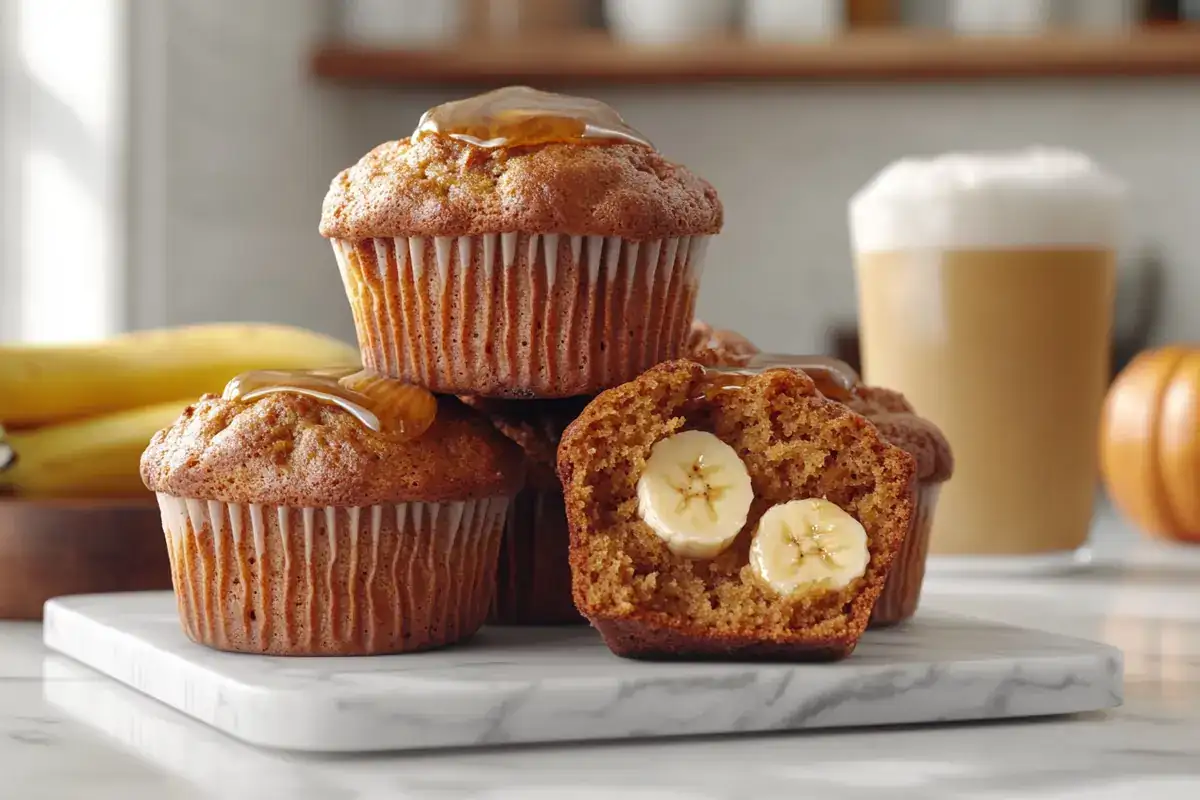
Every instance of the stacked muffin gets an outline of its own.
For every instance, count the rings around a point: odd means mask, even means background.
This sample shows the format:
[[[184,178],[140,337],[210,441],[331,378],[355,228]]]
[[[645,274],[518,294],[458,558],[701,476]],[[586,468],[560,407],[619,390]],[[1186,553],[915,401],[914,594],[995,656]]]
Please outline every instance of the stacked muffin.
[[[223,650],[284,655],[353,655],[415,651],[452,643],[473,634],[483,623],[490,605],[495,562],[508,506],[524,479],[521,451],[453,397],[432,398],[434,414],[398,410],[378,387],[360,386],[354,378],[287,374],[270,376],[258,390],[241,391],[234,381],[223,396],[204,396],[170,428],[155,435],[142,459],[142,479],[158,495],[183,630],[195,641]],[[424,420],[419,431],[400,429],[414,418]]]

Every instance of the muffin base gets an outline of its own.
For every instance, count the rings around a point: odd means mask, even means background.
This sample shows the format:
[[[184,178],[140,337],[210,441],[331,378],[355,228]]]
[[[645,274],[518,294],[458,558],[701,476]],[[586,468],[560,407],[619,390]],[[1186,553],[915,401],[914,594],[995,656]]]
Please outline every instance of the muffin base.
[[[930,536],[941,483],[922,483],[918,488],[912,528],[902,544],[894,560],[886,583],[874,606],[869,624],[869,628],[880,628],[897,624],[914,616],[918,607],[925,569]]]
[[[427,387],[434,392],[499,397],[562,397],[591,394],[632,379],[653,365],[680,355],[688,337],[708,241],[707,235],[635,242],[616,237],[513,233],[460,237],[406,237],[332,241],[353,313],[364,366],[386,375]]]
[[[442,646],[470,637],[484,622],[494,590],[494,573],[508,497],[434,504],[411,503],[353,508],[297,508],[256,504],[242,505],[158,495],[181,623],[190,639],[218,650],[277,655],[364,655],[409,652]]]
[[[498,562],[496,591],[488,623],[499,625],[551,625],[582,624],[587,622],[574,605],[569,564],[569,531],[561,488],[557,491],[530,488],[518,493],[509,509]]]
[[[590,621],[613,654],[625,658],[652,661],[664,661],[685,658],[693,660],[716,660],[749,659],[764,661],[803,662],[835,661],[848,657],[857,645],[858,637],[846,637],[821,640],[813,639],[803,642],[771,642],[753,636],[696,634],[672,628],[667,624],[657,624],[634,618],[596,618]]]

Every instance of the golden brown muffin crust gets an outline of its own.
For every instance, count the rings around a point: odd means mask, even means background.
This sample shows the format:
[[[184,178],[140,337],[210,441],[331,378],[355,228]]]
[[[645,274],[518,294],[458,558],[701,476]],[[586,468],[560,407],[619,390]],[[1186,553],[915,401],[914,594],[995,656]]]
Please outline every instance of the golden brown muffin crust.
[[[511,148],[483,148],[447,137],[428,135],[414,142],[406,139],[381,144],[335,178],[324,201],[320,232],[327,237],[353,240],[399,236],[455,236],[502,232],[547,233],[613,236],[634,240],[717,233],[723,225],[723,209],[713,187],[681,166],[673,164],[649,148],[622,144],[556,144]]]
[[[236,503],[259,503],[301,507],[348,507],[401,502],[443,502],[515,494],[525,478],[521,450],[495,430],[487,420],[450,397],[438,397],[438,416],[428,431],[413,441],[399,442],[376,435],[343,409],[299,394],[272,393],[246,404],[209,394],[185,410],[173,426],[155,434],[141,460],[141,474],[148,489],[180,497]]]
[[[917,479],[922,482],[938,483],[949,479],[953,473],[954,461],[948,439],[934,423],[917,415],[912,406],[900,392],[880,387],[861,386],[856,388],[852,397],[845,402],[846,406],[870,420],[887,440],[909,452],[917,461]]]
[[[899,414],[916,414],[915,409],[902,393],[888,388],[862,385],[855,388],[853,397],[845,403],[858,413],[868,416],[877,416],[890,413]]]

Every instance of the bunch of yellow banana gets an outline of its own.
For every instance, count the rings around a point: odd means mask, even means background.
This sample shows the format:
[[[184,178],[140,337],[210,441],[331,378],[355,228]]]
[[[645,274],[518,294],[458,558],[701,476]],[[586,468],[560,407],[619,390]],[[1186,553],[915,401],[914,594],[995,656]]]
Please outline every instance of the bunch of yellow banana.
[[[241,372],[257,369],[295,369],[360,366],[358,350],[340,341],[303,329],[279,325],[230,323],[171,328],[122,335],[102,342],[61,346],[0,344],[0,493],[11,492],[24,496],[110,497],[144,495],[138,467],[140,456],[154,432],[171,424],[186,406],[207,392],[219,393],[229,379]]]

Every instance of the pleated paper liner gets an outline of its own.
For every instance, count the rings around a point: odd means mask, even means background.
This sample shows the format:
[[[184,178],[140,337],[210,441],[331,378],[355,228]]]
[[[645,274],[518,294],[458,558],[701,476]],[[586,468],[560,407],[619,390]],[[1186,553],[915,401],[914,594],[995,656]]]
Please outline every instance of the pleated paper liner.
[[[887,580],[873,609],[869,627],[882,627],[896,624],[914,616],[917,609],[924,576],[930,536],[941,483],[923,483],[918,486],[914,522],[912,528],[895,557]]]
[[[571,576],[569,564],[569,532],[561,486],[557,489],[528,487],[517,495],[509,509],[498,563],[496,592],[488,624],[509,625],[546,625],[585,624],[585,620],[575,607],[572,597]]]
[[[352,309],[365,366],[390,376],[423,385],[436,392],[506,397],[563,397],[593,393],[629,381],[653,365],[681,355],[689,333],[709,236],[630,241],[615,237],[506,233],[456,237],[382,238],[332,242]]]
[[[484,622],[493,597],[496,560],[509,498],[440,503],[407,503],[356,508],[302,508],[183,499],[160,493],[159,498],[180,615],[186,633],[192,640],[221,650],[282,655],[360,655],[411,652],[445,645],[470,637]]]

